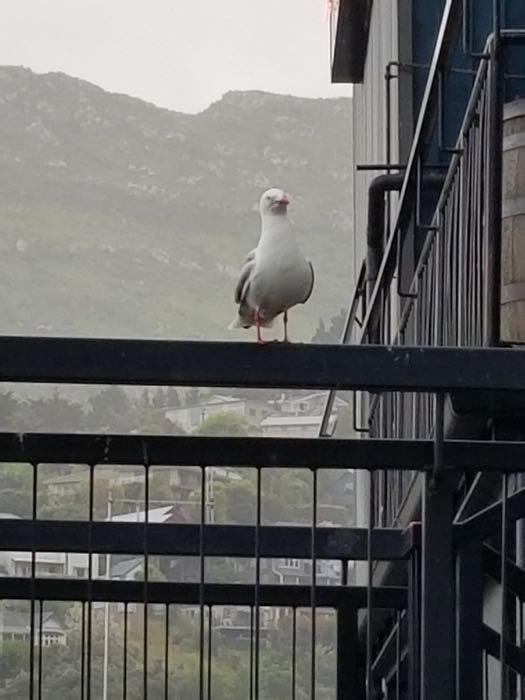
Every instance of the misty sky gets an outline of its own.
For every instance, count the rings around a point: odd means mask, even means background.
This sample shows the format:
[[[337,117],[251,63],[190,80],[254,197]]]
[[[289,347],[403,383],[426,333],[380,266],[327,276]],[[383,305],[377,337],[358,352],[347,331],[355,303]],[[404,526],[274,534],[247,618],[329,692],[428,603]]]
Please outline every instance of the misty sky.
[[[326,17],[326,0],[0,0],[0,63],[26,66],[38,72],[57,70],[88,80],[112,91],[128,93],[172,109],[193,112],[201,110],[229,90],[259,89],[303,96],[331,96],[351,94],[348,86],[331,86],[329,76],[329,32]]]

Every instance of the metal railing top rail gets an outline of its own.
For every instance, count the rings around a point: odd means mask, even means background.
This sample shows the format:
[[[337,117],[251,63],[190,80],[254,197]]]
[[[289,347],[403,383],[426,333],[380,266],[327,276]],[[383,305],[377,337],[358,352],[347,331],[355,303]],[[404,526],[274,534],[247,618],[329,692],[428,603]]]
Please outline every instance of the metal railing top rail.
[[[403,470],[408,463],[412,469],[424,472],[432,469],[433,453],[433,441],[429,439],[371,438],[367,440],[334,438],[328,441],[310,438],[229,437],[142,435],[105,435],[81,433],[0,433],[0,464],[53,465],[87,465],[95,468],[113,465],[126,468],[140,466],[157,471],[174,467],[202,469],[227,466],[274,470],[287,469],[306,469],[319,472],[324,469]],[[481,469],[516,472],[525,470],[525,441],[443,440],[443,462],[445,467],[473,471]]]
[[[23,337],[5,337],[0,337],[0,381],[17,383],[102,384],[145,386],[178,386],[365,390],[369,391],[446,392],[457,390],[525,390],[525,365],[521,350],[510,348],[460,348],[363,345],[270,344],[262,347],[251,343],[215,342]]]

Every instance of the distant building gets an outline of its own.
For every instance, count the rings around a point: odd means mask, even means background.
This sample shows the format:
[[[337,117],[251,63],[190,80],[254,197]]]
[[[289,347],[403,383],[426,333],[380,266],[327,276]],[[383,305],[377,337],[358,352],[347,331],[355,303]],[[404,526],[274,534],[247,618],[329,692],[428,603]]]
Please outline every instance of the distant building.
[[[62,577],[85,578],[88,574],[88,555],[84,553],[43,552],[35,554],[35,576],[40,577]],[[32,552],[0,551],[0,567],[7,577],[30,577],[32,573]],[[93,561],[96,560],[97,555],[93,555]]]
[[[34,619],[34,637],[33,642],[36,647],[40,644],[40,638],[43,647],[47,647],[55,645],[66,645],[68,635],[67,628],[59,621],[54,613],[43,611],[41,619],[39,613],[35,612]],[[31,638],[31,616],[29,612],[2,611],[0,614],[0,642],[17,641],[27,643]]]
[[[287,415],[271,415],[263,419],[260,425],[260,429],[264,437],[282,437],[313,438],[318,437],[322,421],[322,415]],[[335,414],[330,418],[329,425],[329,430],[332,429],[335,423]]]
[[[252,426],[259,426],[264,417],[273,411],[270,405],[264,401],[248,398],[241,398],[216,394],[203,401],[191,406],[169,408],[165,409],[165,417],[180,427],[186,432],[192,432],[202,424],[207,418],[222,413],[232,413],[241,417]]]
[[[327,391],[320,391],[308,394],[283,394],[280,399],[274,402],[275,407],[279,409],[282,413],[297,415],[319,415],[323,413],[325,404],[327,399]],[[335,396],[333,410],[335,413],[340,408],[349,405],[341,397]]]
[[[52,477],[45,480],[44,484],[49,494],[61,497],[73,496],[82,492],[86,493],[89,487],[90,475],[89,469],[85,469],[75,470],[68,474]],[[95,479],[97,483],[105,482],[108,488],[113,488],[132,483],[139,483],[143,482],[143,469],[118,469],[101,466],[95,469]]]

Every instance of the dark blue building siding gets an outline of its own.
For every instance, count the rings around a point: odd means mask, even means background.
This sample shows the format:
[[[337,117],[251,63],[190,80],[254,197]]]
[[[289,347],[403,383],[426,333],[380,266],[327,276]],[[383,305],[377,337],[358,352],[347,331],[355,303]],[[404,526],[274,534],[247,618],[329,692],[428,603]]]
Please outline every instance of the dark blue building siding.
[[[493,0],[471,0],[465,35],[458,31],[457,44],[450,60],[450,69],[442,77],[442,105],[441,118],[426,149],[426,163],[446,163],[451,155],[445,150],[454,146],[467,104],[479,59],[472,55],[482,53],[493,26]],[[431,61],[445,3],[444,0],[427,0],[412,3],[412,80],[414,124],[418,116],[428,74],[428,67]],[[525,49],[516,46],[508,49],[505,59],[505,72],[507,76],[505,83],[506,100],[511,100],[525,96]],[[525,0],[502,0],[502,26],[508,28],[525,28]],[[423,220],[428,221],[435,207],[435,195],[428,193],[423,198],[422,208]],[[416,260],[425,238],[425,232],[416,232],[414,238]],[[464,41],[470,50],[470,54],[464,52]]]

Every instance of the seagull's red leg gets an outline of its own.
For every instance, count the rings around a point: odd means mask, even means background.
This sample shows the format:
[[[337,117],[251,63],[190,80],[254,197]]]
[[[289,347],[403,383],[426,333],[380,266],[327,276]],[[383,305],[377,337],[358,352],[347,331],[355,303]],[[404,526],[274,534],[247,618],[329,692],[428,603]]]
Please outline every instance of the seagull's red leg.
[[[284,312],[283,316],[284,326],[284,337],[283,342],[287,343],[291,342],[289,341],[288,332],[288,313],[287,308]]]
[[[260,344],[266,344],[266,341],[262,338],[261,331],[260,319],[259,310],[255,311],[255,322],[257,334],[257,343]]]

